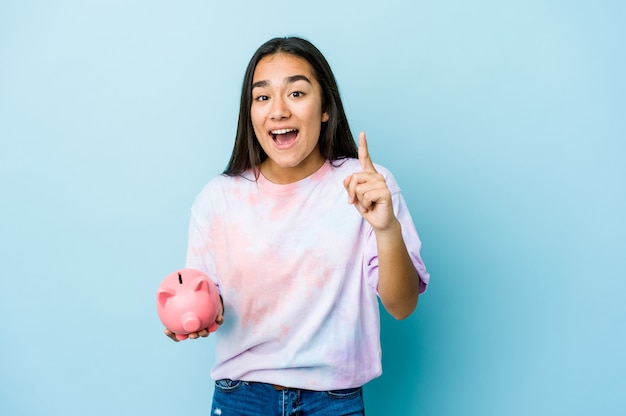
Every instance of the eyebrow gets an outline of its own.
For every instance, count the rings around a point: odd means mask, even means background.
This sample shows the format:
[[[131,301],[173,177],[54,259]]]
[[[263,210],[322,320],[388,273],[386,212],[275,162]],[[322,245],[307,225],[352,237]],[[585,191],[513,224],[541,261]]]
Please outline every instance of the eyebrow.
[[[289,84],[302,80],[307,82],[310,84],[312,84],[308,77],[304,75],[294,75],[286,78],[284,81],[285,84]],[[261,87],[260,88],[269,86],[270,85],[269,81],[263,80],[262,81],[258,81],[252,84],[252,89]]]

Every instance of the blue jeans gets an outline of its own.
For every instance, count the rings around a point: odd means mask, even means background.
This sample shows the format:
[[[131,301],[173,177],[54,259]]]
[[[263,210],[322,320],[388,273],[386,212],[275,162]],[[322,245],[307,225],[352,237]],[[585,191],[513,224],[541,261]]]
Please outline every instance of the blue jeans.
[[[277,390],[270,384],[223,379],[216,381],[211,412],[211,416],[349,416],[364,416],[364,404],[361,388],[329,391],[315,391],[300,389],[293,389]]]

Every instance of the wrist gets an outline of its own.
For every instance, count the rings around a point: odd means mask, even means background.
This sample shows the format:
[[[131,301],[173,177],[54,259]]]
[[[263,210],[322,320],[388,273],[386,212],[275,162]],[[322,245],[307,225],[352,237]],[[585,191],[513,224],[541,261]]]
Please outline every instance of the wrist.
[[[401,235],[402,228],[400,223],[396,217],[394,216],[393,220],[384,228],[378,229],[373,229],[376,236],[377,240],[381,239],[396,238]]]

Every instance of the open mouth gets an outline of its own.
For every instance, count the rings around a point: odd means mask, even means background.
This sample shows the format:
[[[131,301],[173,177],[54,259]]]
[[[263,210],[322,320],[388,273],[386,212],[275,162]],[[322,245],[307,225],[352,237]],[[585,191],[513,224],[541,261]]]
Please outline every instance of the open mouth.
[[[298,129],[287,128],[289,129],[282,129],[274,130],[270,131],[271,136],[276,143],[281,146],[286,146],[294,142],[298,135]]]

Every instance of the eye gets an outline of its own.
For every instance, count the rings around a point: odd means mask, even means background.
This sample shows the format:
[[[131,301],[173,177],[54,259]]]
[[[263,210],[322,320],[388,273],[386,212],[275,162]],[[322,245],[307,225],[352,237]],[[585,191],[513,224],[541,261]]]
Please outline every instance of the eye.
[[[290,95],[295,98],[298,98],[304,96],[304,93],[300,91],[295,91],[290,94]]]
[[[255,98],[255,101],[263,102],[268,100],[269,98],[268,96],[264,95],[260,95]]]

